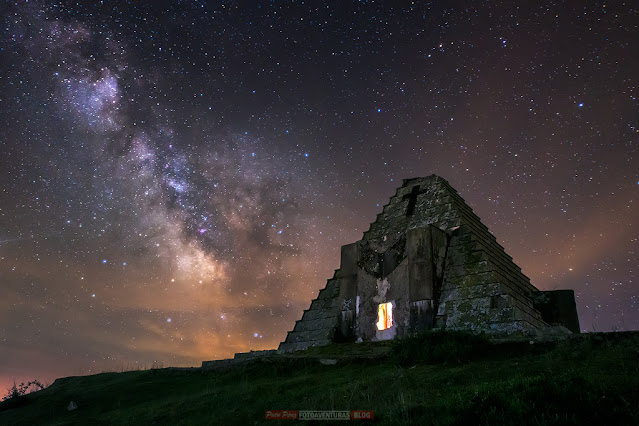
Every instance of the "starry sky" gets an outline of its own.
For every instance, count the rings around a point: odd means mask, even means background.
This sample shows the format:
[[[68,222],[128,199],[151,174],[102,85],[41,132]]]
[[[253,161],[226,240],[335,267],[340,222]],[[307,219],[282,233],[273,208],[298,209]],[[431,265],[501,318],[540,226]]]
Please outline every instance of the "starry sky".
[[[231,357],[235,352],[276,348],[339,265],[339,247],[358,240],[404,178],[439,174],[456,188],[538,289],[573,288],[583,331],[639,330],[639,93],[639,15],[634,2],[525,2],[469,1],[421,2],[321,2],[93,1],[18,1],[0,2],[0,386],[35,379],[51,383],[55,377],[161,366],[197,366],[204,360]]]

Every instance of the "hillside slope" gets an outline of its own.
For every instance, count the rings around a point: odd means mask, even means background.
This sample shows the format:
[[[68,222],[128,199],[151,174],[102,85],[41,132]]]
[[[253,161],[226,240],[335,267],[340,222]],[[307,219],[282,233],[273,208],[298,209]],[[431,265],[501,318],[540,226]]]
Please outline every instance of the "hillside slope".
[[[49,388],[25,396],[23,400],[0,403],[0,424],[33,425],[100,424],[276,424],[280,421],[264,420],[265,410],[374,410],[375,422],[382,424],[580,424],[601,422],[607,424],[639,424],[639,332],[578,335],[557,343],[528,342],[490,343],[478,338],[458,333],[433,333],[396,343],[350,344],[313,349],[287,358],[269,358],[219,371],[198,369],[159,369],[57,379]],[[71,400],[77,404],[77,410],[66,411]],[[320,359],[338,361],[335,365],[321,364]]]

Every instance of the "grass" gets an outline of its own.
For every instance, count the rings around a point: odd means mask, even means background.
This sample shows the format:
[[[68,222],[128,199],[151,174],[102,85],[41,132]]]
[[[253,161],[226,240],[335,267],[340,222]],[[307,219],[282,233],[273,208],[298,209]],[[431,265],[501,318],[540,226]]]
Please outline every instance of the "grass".
[[[8,408],[0,402],[0,424],[93,424],[279,424],[264,420],[265,410],[375,410],[375,423],[386,424],[575,424],[639,424],[639,333],[601,333],[579,336],[555,343],[491,343],[481,337],[457,333],[429,333],[392,343],[368,344],[345,344],[334,347],[316,348],[289,358],[264,360],[218,372],[195,369],[157,369],[68,378],[57,381],[46,389],[26,395],[21,407]],[[321,365],[317,358],[338,359],[337,365]],[[70,412],[65,409],[72,399],[79,408]]]

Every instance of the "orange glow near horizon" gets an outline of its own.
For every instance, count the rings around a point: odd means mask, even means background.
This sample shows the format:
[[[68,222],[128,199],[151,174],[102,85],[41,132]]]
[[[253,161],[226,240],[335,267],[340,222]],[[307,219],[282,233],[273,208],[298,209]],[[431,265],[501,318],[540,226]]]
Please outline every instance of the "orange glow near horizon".
[[[379,305],[378,310],[378,321],[376,324],[377,328],[381,331],[389,328],[393,326],[392,313],[392,304],[392,302],[384,303]]]

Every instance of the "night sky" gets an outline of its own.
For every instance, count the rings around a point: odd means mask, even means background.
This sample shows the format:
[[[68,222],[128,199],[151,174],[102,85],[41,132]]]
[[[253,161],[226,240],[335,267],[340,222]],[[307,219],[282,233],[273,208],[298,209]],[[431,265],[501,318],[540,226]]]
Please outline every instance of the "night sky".
[[[339,265],[339,246],[357,241],[405,178],[437,174],[450,181],[538,289],[574,288],[582,331],[639,330],[639,34],[636,2],[494,2],[490,1],[398,2],[233,2],[175,1],[88,2],[2,1],[0,54],[0,392],[14,382],[36,379],[50,383],[56,377],[162,366],[197,366],[204,360],[232,357],[234,352],[276,348]]]

